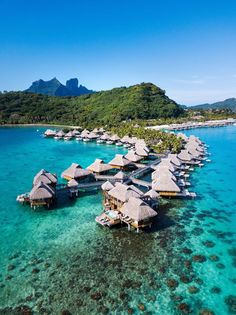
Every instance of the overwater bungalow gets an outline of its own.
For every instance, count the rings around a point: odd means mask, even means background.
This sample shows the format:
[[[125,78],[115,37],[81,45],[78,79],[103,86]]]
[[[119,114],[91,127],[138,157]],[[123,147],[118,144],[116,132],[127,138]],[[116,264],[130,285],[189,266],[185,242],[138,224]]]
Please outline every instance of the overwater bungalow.
[[[160,167],[155,171],[151,174],[152,180],[154,181],[162,177],[168,177],[175,181],[176,182],[177,182],[177,178],[176,177],[167,166],[165,167]]]
[[[116,183],[114,187],[110,190],[108,191],[104,191],[104,203],[105,205],[109,205],[109,208],[113,210],[119,210],[125,202],[129,200],[130,197],[141,197],[143,194],[143,192],[133,185],[129,186],[121,183]]]
[[[75,137],[79,135],[80,133],[78,129],[74,129],[72,132],[73,136]]]
[[[94,173],[98,174],[102,174],[106,173],[113,168],[112,167],[112,166],[108,164],[105,164],[103,160],[99,159],[96,159],[92,164],[87,167],[87,171],[88,170]]]
[[[110,138],[110,141],[115,142],[116,142],[120,141],[120,137],[119,136],[115,134],[114,136],[113,134]]]
[[[106,133],[104,133],[104,135],[103,133],[97,141],[97,143],[102,143],[109,140],[110,136]]]
[[[175,166],[172,162],[168,161],[170,160],[162,159],[162,161],[158,164],[154,166],[153,167],[154,170],[157,170],[161,172],[161,170],[167,169],[173,173],[175,173],[177,171],[177,167],[175,167]]]
[[[160,194],[160,196],[175,197],[181,192],[181,190],[180,188],[173,179],[167,176],[163,176],[156,179],[156,180],[152,182],[152,188]]]
[[[125,155],[120,154],[116,154],[114,158],[107,164],[111,165],[113,168],[122,169],[127,169],[131,163],[132,162],[128,160],[123,156]]]
[[[56,194],[54,189],[48,185],[42,182],[38,182],[32,189],[30,193],[29,194],[29,198],[30,206],[34,208],[41,206],[46,206],[49,208],[53,203],[56,197]]]
[[[171,161],[171,163],[175,165],[175,167],[179,168],[180,169],[182,168],[183,164],[181,160],[177,157],[177,154],[168,154],[167,158]]]
[[[130,137],[126,135],[126,136],[123,137],[119,140],[123,143],[129,143],[129,141]]]
[[[200,152],[204,153],[205,151],[203,147],[196,142],[190,141],[192,142],[188,142],[185,146],[186,149],[195,149],[199,151]]]
[[[147,226],[151,227],[152,222],[152,218],[156,216],[157,212],[152,209],[148,204],[141,199],[136,197],[130,197],[128,201],[124,203],[122,207],[120,209],[121,214],[122,212],[121,221],[127,224],[129,230],[131,225],[132,226],[137,229],[137,232],[139,232],[139,229]]]
[[[74,135],[72,131],[69,131],[69,132],[65,134],[64,139],[65,140],[71,140],[74,136]]]
[[[91,131],[96,134],[99,132],[98,128],[95,128]]]
[[[57,132],[54,138],[60,140],[64,138],[65,134],[63,131],[64,130],[61,130]]]
[[[86,129],[85,129],[81,132],[80,137],[84,139],[84,138],[88,138],[88,135],[91,133]]]
[[[44,132],[44,136],[49,138],[50,137],[54,137],[56,135],[56,131],[54,130],[48,129]]]
[[[87,139],[91,140],[95,140],[95,139],[99,138],[99,135],[93,132],[90,132],[87,137]]]
[[[143,157],[138,155],[135,150],[129,150],[127,154],[125,156],[126,159],[132,162],[138,162],[142,160],[143,158]]]
[[[194,148],[190,148],[192,147],[188,148],[188,152],[197,160],[202,160],[204,156],[204,154],[196,149]]]
[[[178,154],[178,158],[185,164],[190,165],[197,165],[201,163],[195,159],[188,151],[189,150],[180,150],[182,151]]]
[[[86,179],[90,179],[92,175],[92,174],[89,170],[85,169],[82,169],[80,165],[76,163],[72,163],[70,167],[65,170],[62,174],[61,177],[69,181],[72,179],[79,181]]]
[[[53,186],[56,186],[57,182],[57,177],[56,175],[49,172],[43,169],[36,174],[33,180],[33,186],[37,185],[39,182],[43,182],[45,184]]]

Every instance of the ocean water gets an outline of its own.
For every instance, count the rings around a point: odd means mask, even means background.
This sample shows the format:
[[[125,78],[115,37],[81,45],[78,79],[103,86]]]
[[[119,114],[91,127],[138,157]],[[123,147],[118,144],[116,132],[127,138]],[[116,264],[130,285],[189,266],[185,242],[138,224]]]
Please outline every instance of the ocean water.
[[[236,146],[236,126],[229,127],[188,130],[187,134],[195,134],[208,144],[212,162],[194,171],[190,178],[192,185],[191,190],[196,192],[199,197],[194,200],[166,200],[161,203],[156,221],[151,231],[136,233],[125,228],[106,229],[96,224],[95,218],[102,210],[101,193],[82,195],[73,203],[62,199],[56,209],[32,211],[29,207],[16,204],[16,195],[30,190],[33,177],[42,167],[59,174],[74,161],[85,167],[99,157],[107,161],[117,153],[126,152],[120,148],[92,143],[83,143],[56,141],[52,139],[43,139],[40,135],[44,128],[0,128],[0,219],[0,314],[13,314],[13,309],[23,305],[28,306],[34,314],[62,314],[66,310],[73,314],[156,314],[161,315],[184,314],[204,314],[203,310],[211,310],[214,315],[235,314],[236,258],[235,226],[236,222],[236,166],[235,162]]]

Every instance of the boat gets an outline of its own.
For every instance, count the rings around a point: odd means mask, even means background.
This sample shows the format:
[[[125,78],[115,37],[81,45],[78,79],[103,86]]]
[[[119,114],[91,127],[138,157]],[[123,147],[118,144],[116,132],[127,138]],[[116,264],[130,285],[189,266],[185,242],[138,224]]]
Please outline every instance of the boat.
[[[120,142],[117,142],[116,145],[117,146],[121,146],[124,145]]]
[[[104,143],[104,141],[105,140],[99,139],[95,142],[99,144]]]
[[[109,140],[105,142],[107,143],[105,144],[112,145],[113,143],[113,141]]]

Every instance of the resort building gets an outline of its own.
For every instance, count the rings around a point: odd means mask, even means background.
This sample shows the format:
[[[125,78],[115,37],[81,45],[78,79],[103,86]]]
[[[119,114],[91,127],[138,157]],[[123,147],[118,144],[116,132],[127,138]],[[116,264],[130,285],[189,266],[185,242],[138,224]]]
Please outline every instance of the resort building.
[[[62,131],[64,130],[61,130],[57,132],[54,138],[57,139],[63,139],[65,135],[66,134]]]
[[[104,205],[109,205],[109,208],[113,210],[119,210],[126,201],[131,197],[141,197],[144,193],[133,185],[128,186],[128,185],[123,184],[119,183],[115,183],[117,184],[110,190],[104,192]]]
[[[48,129],[44,132],[44,136],[47,137],[54,137],[56,135],[56,131],[54,130]]]
[[[148,204],[141,199],[136,197],[130,197],[128,201],[124,203],[122,207],[120,208],[121,216],[121,221],[127,224],[129,230],[131,225],[132,226],[137,229],[137,232],[139,232],[139,229],[147,226],[151,227],[152,221],[151,219],[157,215],[157,212],[152,209]]]
[[[117,154],[116,154],[114,158],[107,164],[111,165],[114,168],[123,169],[127,169],[131,163],[132,162],[128,160],[123,156],[125,155]]]
[[[61,177],[69,181],[72,179],[74,179],[78,181],[85,180],[85,179],[89,179],[93,178],[93,177],[92,173],[88,170],[86,169],[82,169],[80,165],[76,163],[72,163],[70,167],[68,168],[62,173]]]
[[[158,192],[160,196],[174,197],[178,195],[177,194],[181,192],[181,190],[180,188],[173,179],[167,176],[163,176],[158,178],[152,183],[152,189],[153,189]]]
[[[48,185],[55,186],[56,186],[57,182],[57,177],[56,175],[49,172],[43,169],[36,174],[33,180],[33,186],[37,185],[40,181],[41,182]]]
[[[143,157],[138,155],[135,150],[130,150],[125,156],[126,159],[132,162],[136,162],[135,163],[140,161],[144,158]]]
[[[88,170],[96,174],[102,174],[106,173],[113,168],[112,167],[112,166],[108,164],[105,164],[103,160],[99,159],[96,159],[92,164],[87,167],[87,171]]]
[[[49,208],[53,203],[55,199],[56,195],[55,191],[53,188],[46,184],[42,182],[38,182],[32,189],[30,193],[29,194],[29,198],[30,206],[34,208],[41,206],[46,206]]]
[[[186,150],[180,150],[182,151],[178,154],[178,158],[185,164],[190,165],[196,165],[200,163],[200,162],[195,160],[195,158],[187,151],[189,150],[184,149]]]

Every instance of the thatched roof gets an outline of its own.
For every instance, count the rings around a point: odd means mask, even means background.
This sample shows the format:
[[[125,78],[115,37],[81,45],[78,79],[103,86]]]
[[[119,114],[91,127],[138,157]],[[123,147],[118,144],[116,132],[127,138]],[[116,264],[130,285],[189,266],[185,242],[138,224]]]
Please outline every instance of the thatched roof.
[[[170,178],[166,176],[167,177],[161,177],[157,179],[157,180],[152,183],[152,188],[157,191],[160,192],[179,192],[181,191],[177,184]]]
[[[153,210],[149,205],[139,198],[131,197],[130,197],[128,201],[124,203],[120,210],[124,215],[128,216],[135,221],[139,222],[140,221],[147,219],[148,219],[157,215],[156,211]]]
[[[198,158],[203,155],[202,154],[202,153],[197,150],[193,148],[188,148],[188,151],[193,157]]]
[[[171,162],[178,167],[180,167],[182,165],[182,161],[177,157],[177,154],[168,154],[168,160],[169,158]]]
[[[135,144],[135,145],[145,147],[147,148],[147,145],[144,139],[138,139]]]
[[[103,184],[102,185],[101,187],[103,191],[108,191],[112,189],[113,187],[114,189],[114,186],[111,182],[107,181]]]
[[[61,176],[66,179],[78,179],[89,175],[92,173],[88,170],[84,169],[82,169],[80,165],[75,163],[72,163],[70,167],[63,172]]]
[[[180,150],[182,151],[178,154],[178,158],[182,160],[183,161],[191,161],[193,160],[193,156],[186,150]]]
[[[110,139],[112,141],[119,141],[120,139],[120,137],[119,136],[115,134],[116,135],[111,136]]]
[[[134,145],[137,141],[138,140],[137,137],[132,137],[128,139],[128,143],[132,145]]]
[[[120,180],[123,180],[127,178],[127,176],[124,172],[120,171],[113,177]]]
[[[167,169],[172,172],[175,172],[176,168],[172,163],[164,162],[160,162],[159,164],[152,167],[155,170],[157,170],[161,172],[165,171]]]
[[[53,174],[43,169],[41,169],[35,176],[33,180],[33,185],[35,185],[39,183],[39,182],[43,182],[45,184],[55,184],[57,183],[57,179],[56,175]]]
[[[57,132],[56,135],[56,136],[60,137],[64,137],[65,136],[65,132],[64,134],[63,130],[61,130]]]
[[[89,137],[87,136],[91,133],[86,129],[85,129],[81,132],[80,136],[83,138]]]
[[[95,128],[91,131],[94,133],[98,133],[99,132],[98,128]]]
[[[133,150],[130,150],[125,156],[125,158],[132,162],[137,162],[143,159],[144,158],[136,154],[137,153]]]
[[[44,133],[44,135],[48,136],[52,136],[56,135],[56,131],[55,130],[47,129]]]
[[[66,136],[64,137],[73,137],[74,135],[72,131],[70,131],[64,135]]]
[[[54,197],[55,193],[55,191],[49,186],[48,185],[41,182],[38,183],[38,184],[34,186],[29,195],[30,200],[37,200],[50,199]]]
[[[145,193],[144,196],[147,196],[154,200],[158,199],[159,197],[159,195],[155,190],[151,189]]]
[[[156,180],[156,179],[164,177],[168,177],[175,181],[177,181],[176,177],[173,174],[169,169],[165,167],[162,167],[158,169],[152,173],[152,180]]]
[[[125,202],[131,197],[139,197],[143,195],[142,191],[139,190],[139,189],[132,185],[130,186],[124,184],[118,183],[116,183],[115,187],[108,192],[109,195],[123,202]]]
[[[119,140],[123,143],[129,143],[130,137],[126,135],[127,136],[125,136]]]
[[[99,137],[100,136],[94,133],[95,132],[90,132],[87,137],[87,138],[91,139],[95,139]]]
[[[201,140],[197,137],[193,135],[190,135],[188,139],[190,141],[194,141],[200,143],[198,144],[202,144]]]
[[[161,162],[156,166],[162,166],[160,167],[164,166],[165,168],[165,166],[169,168],[168,169],[172,172],[175,172],[177,168],[171,161],[169,158],[164,158],[166,159],[162,159]]]
[[[70,187],[78,187],[78,183],[75,179],[71,179],[68,183],[67,186]]]
[[[115,166],[122,167],[129,165],[131,162],[125,158],[122,154],[116,154],[114,158],[109,162],[109,165]]]
[[[101,173],[109,170],[113,168],[108,164],[105,164],[103,160],[99,159],[96,159],[92,164],[87,167],[88,170],[93,172],[96,173]]]
[[[149,155],[149,151],[147,151],[147,148],[140,145],[136,145],[135,148],[136,154],[143,157],[147,157]]]
[[[106,133],[105,133],[99,138],[102,140],[106,140],[110,139],[110,136]]]
[[[186,149],[190,149],[190,148],[198,150],[200,152],[204,152],[204,151],[203,147],[198,144],[199,143],[193,142],[188,142],[185,146]]]

